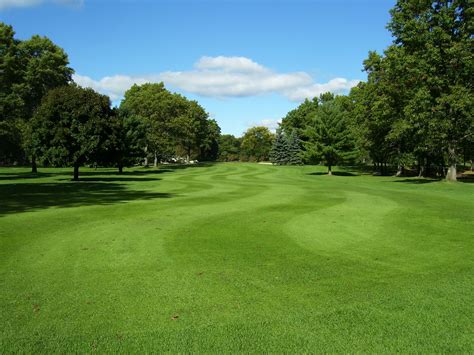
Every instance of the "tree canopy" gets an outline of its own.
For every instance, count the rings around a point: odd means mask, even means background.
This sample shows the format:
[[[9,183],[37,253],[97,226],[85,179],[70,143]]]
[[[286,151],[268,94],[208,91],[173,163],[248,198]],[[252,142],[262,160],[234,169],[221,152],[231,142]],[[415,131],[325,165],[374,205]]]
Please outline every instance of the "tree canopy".
[[[113,130],[110,118],[111,114],[110,101],[108,97],[97,93],[91,89],[84,89],[73,84],[50,90],[45,97],[36,112],[32,121],[32,148],[35,154],[43,163],[55,166],[74,166],[74,181],[79,179],[79,167],[85,163],[92,163],[100,161],[100,156],[104,149],[107,149]]]

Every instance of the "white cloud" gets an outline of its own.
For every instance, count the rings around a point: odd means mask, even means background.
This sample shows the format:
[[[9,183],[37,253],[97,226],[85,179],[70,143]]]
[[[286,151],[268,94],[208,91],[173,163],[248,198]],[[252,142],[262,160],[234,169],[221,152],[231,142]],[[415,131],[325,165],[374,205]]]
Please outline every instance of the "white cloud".
[[[227,57],[223,56],[213,57],[204,56],[194,65],[196,69],[201,70],[222,70],[226,72],[259,73],[268,72],[268,69],[255,62],[248,58],[244,57]]]
[[[54,3],[63,5],[82,6],[84,0],[0,0],[0,10],[8,8],[21,7],[29,7],[39,5],[43,3]]]
[[[255,62],[248,58],[242,57],[229,57],[219,56],[217,57],[201,57],[195,65],[193,70],[187,71],[169,71],[158,74],[135,76],[118,75],[105,77],[99,80],[94,80],[86,76],[75,75],[74,79],[79,85],[92,88],[110,96],[112,100],[116,100],[123,96],[124,92],[135,83],[140,84],[148,82],[158,82],[162,81],[168,86],[202,96],[219,98],[255,96],[276,93],[284,96],[294,101],[301,101],[307,98],[311,98],[327,91],[341,94],[357,84],[358,80],[348,80],[344,78],[335,78],[326,83],[316,83],[310,75],[304,72],[278,73]]]
[[[90,78],[90,77],[74,74],[73,77],[74,82],[83,87],[89,87],[101,93],[108,95],[111,99],[113,101],[120,99],[129,88],[135,84],[141,85],[150,82],[160,82],[161,80],[152,76],[134,77],[123,75],[107,76],[97,81]]]
[[[275,132],[281,122],[281,119],[264,119],[254,124],[249,125],[249,127],[260,126],[266,127],[272,131],[273,132]]]
[[[335,78],[326,83],[316,83],[306,87],[301,87],[294,90],[286,93],[286,95],[290,100],[295,101],[301,101],[307,98],[312,98],[326,92],[341,93],[345,92],[349,90],[360,82],[359,80],[348,80],[344,78]]]

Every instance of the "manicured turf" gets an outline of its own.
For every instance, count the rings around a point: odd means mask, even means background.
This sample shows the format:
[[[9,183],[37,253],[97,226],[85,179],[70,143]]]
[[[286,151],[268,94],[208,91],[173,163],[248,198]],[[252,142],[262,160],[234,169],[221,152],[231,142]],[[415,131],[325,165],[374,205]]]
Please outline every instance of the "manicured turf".
[[[0,174],[0,353],[19,352],[43,353],[72,351],[125,352],[161,351],[250,352],[473,352],[474,286],[474,184],[360,175],[346,172],[329,178],[320,167],[280,167],[252,164],[230,163],[186,168],[128,169],[121,177],[111,169],[82,169],[82,182],[71,182],[71,169],[40,169],[40,176],[30,176],[27,169],[1,168]]]

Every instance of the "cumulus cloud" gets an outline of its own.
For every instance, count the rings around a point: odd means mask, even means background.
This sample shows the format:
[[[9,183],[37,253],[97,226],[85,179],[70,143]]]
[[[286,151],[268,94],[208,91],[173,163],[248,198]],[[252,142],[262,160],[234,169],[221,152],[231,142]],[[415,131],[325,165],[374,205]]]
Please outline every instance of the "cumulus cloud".
[[[8,8],[21,7],[29,7],[39,5],[43,3],[54,3],[63,5],[82,6],[84,0],[0,0],[0,10]]]
[[[281,119],[264,119],[260,121],[252,123],[248,125],[249,129],[251,127],[260,126],[267,127],[270,131],[275,132],[281,122]]]
[[[304,87],[300,87],[295,90],[286,93],[286,95],[290,100],[297,101],[301,101],[307,98],[312,98],[326,92],[341,93],[345,92],[349,90],[360,82],[359,80],[348,80],[344,78],[335,78],[325,83],[316,83],[309,86]]]
[[[284,96],[294,101],[301,101],[307,98],[311,98],[327,91],[341,94],[357,84],[358,80],[348,80],[344,78],[335,78],[326,83],[316,83],[308,73],[302,72],[278,73],[246,57],[229,57],[220,56],[216,57],[202,57],[195,64],[193,69],[188,71],[168,71],[157,74],[138,76],[117,75],[105,77],[99,80],[94,80],[86,76],[75,75],[74,79],[79,85],[92,88],[110,96],[113,101],[120,98],[128,88],[134,84],[142,84],[148,82],[164,82],[167,86],[179,89],[186,92],[208,97],[220,98],[237,97],[244,97],[276,93]]]
[[[76,74],[74,74],[73,77],[74,82],[83,87],[89,87],[103,94],[108,95],[111,99],[113,101],[120,99],[129,88],[135,84],[141,85],[150,82],[158,82],[163,81],[158,78],[153,76],[135,77],[123,75],[107,76],[97,81],[89,77]]]

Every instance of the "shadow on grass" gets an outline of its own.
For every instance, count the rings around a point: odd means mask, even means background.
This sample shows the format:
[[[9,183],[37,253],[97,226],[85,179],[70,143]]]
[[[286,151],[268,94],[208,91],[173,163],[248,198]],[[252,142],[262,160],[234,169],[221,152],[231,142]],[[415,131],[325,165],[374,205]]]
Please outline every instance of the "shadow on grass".
[[[156,178],[136,177],[123,177],[119,175],[117,176],[99,176],[95,177],[90,177],[88,176],[84,177],[80,177],[79,181],[88,182],[140,182],[153,181],[157,181],[161,180],[160,178]],[[71,177],[58,179],[61,181],[72,181],[72,175]]]
[[[29,179],[44,178],[53,176],[58,175],[66,175],[63,173],[41,173],[41,172],[34,174],[30,172],[18,173],[10,173],[6,172],[6,173],[2,172],[1,174],[0,172],[0,181],[5,180],[16,180]]]
[[[80,171],[79,179],[83,181],[134,181],[136,180],[126,177],[135,177],[173,172],[175,170],[167,169],[161,169],[153,170],[141,170],[123,171],[120,175],[117,170],[104,170],[84,171]],[[33,179],[60,176],[65,178],[60,180],[72,180],[73,176],[73,171],[63,171],[57,172],[39,172],[35,174],[28,172],[18,173],[0,172],[0,181],[13,180]],[[145,181],[158,180],[157,178],[152,178],[146,179],[140,178],[135,181]],[[96,180],[92,178],[96,176],[104,177]],[[111,176],[117,177],[112,179]]]
[[[96,176],[108,176],[127,177],[131,176],[133,177],[149,175],[153,175],[167,173],[172,172],[175,170],[167,169],[154,169],[156,170],[148,169],[138,170],[124,170],[120,175],[117,170],[102,170],[84,171],[80,171],[79,176],[81,180],[85,177]],[[70,174],[63,174],[63,175],[73,176],[72,170]]]
[[[351,172],[341,171],[334,171],[333,170],[332,175],[337,176],[347,176],[351,177],[360,175],[352,173]],[[314,172],[312,173],[308,173],[308,175],[319,176],[324,175],[328,175],[327,172]]]
[[[437,182],[441,181],[441,179],[429,178],[402,178],[395,180],[391,180],[390,182],[402,183],[415,184],[425,184]]]
[[[463,176],[459,178],[458,177],[458,181],[464,183],[474,183],[474,177],[469,177]]]
[[[147,200],[161,198],[169,198],[174,196],[172,194],[128,189],[126,185],[114,183],[72,182],[66,182],[62,183],[38,183],[0,184],[0,216],[13,213],[23,212],[56,207],[71,207],[115,204],[135,200]]]

